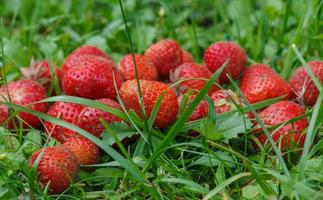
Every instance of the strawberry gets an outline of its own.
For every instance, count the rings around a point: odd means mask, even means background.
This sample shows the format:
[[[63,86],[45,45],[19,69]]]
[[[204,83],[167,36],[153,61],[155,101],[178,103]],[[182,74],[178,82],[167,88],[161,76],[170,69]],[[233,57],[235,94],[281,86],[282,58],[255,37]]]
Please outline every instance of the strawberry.
[[[18,105],[27,107],[32,110],[45,113],[48,108],[48,103],[35,103],[46,98],[47,97],[46,92],[43,86],[33,80],[29,80],[21,80],[10,82],[7,87],[4,84],[0,89],[0,102],[7,102],[11,101],[13,103]],[[39,118],[26,112],[21,112],[17,115],[24,121],[23,127],[27,128],[27,127],[31,126],[35,128],[39,127],[41,122]],[[9,128],[14,128],[12,120],[9,124]]]
[[[254,103],[281,96],[286,95],[285,99],[291,98],[292,92],[287,81],[284,80],[268,66],[264,64],[253,64],[245,70],[243,74],[240,82],[240,86],[241,90],[244,94],[250,103]]]
[[[77,61],[80,56],[88,55],[97,56],[107,60],[107,62],[113,62],[113,61],[106,53],[94,46],[88,45],[83,45],[74,50],[73,52],[69,54],[67,58],[66,58],[62,67],[62,69],[64,73],[73,66],[75,66],[74,62]]]
[[[231,75],[234,80],[238,79],[244,68],[247,61],[247,57],[243,48],[242,48],[237,44],[233,42],[230,42],[223,41],[215,43],[214,43],[205,50],[204,55],[204,60],[209,69],[213,72],[217,71],[224,63],[225,61],[229,59],[229,61],[223,72],[219,78],[220,82],[229,82],[229,80],[226,75],[227,74]]]
[[[301,102],[311,106],[315,104],[316,101],[319,94],[319,91],[310,77],[306,72],[304,67],[299,67],[293,74],[290,80],[290,84],[294,93],[296,94],[297,98],[301,100]],[[312,61],[308,63],[308,65],[315,76],[316,77],[322,82],[323,82],[323,61]]]
[[[97,56],[85,55],[86,56],[81,56],[69,67],[71,67],[64,75],[62,82],[62,89],[67,95],[78,96],[91,99],[104,98],[109,98],[116,99],[116,93],[115,89],[113,76],[114,76],[116,83],[117,88],[119,88],[122,82],[120,74],[115,70],[113,62],[109,62],[105,59]]]
[[[78,117],[84,107],[84,106],[77,104],[73,103],[59,102],[55,102],[50,108],[47,113],[47,115],[58,118],[65,121],[75,125],[77,124]],[[52,137],[61,142],[63,142],[67,139],[71,137],[76,137],[77,133],[71,130],[52,123],[48,121],[46,121],[44,125],[45,125],[45,129],[49,134]]]
[[[51,80],[51,73],[48,61],[46,60],[41,60],[34,62],[33,60],[28,68],[20,68],[20,70],[25,79],[30,79],[36,81],[42,85],[46,88],[48,88]]]
[[[203,99],[195,109],[189,118],[187,122],[192,121],[207,117],[208,113],[208,105],[206,101],[204,100]],[[196,97],[197,93],[194,93],[188,96],[187,102],[183,102],[183,95],[180,95],[178,98],[178,102],[180,106],[182,103],[186,103],[183,105],[186,109],[190,104]],[[184,94],[184,95],[188,94],[188,92]]]
[[[157,70],[153,62],[148,57],[143,55],[135,54],[135,58],[138,75],[139,79],[150,80],[157,80],[158,77]],[[132,54],[128,54],[121,59],[119,66],[119,70],[124,80],[131,80],[136,78],[134,65],[133,58]]]
[[[188,51],[182,50],[182,62],[185,63],[194,63],[194,61],[193,57]]]
[[[97,137],[100,137],[102,133],[105,129],[100,120],[100,119],[104,120],[108,123],[119,122],[121,121],[121,119],[109,113],[95,108],[89,107],[85,107],[80,113],[78,117],[77,126],[87,131]],[[120,104],[115,101],[110,99],[99,99],[97,101],[106,105],[110,107],[115,108],[121,110]]]
[[[170,80],[174,83],[178,81],[183,81],[183,82],[179,84],[179,89],[181,92],[185,92],[189,89],[193,89],[200,90],[211,76],[212,76],[212,73],[206,66],[193,63],[185,63],[177,67],[175,71],[171,73],[170,78]],[[218,90],[218,88],[214,85],[210,90],[211,91],[209,92]],[[182,80],[189,79],[195,79],[194,78],[199,80],[188,80],[184,81]],[[204,80],[200,80],[201,79],[206,79]]]
[[[286,100],[281,101],[271,105],[262,111],[260,112],[259,116],[262,120],[265,125],[271,127],[279,124],[299,116],[305,113],[305,110],[299,104]],[[278,143],[281,137],[281,148],[283,152],[292,147],[296,144],[299,148],[303,147],[305,139],[305,134],[302,134],[302,130],[306,129],[308,126],[308,119],[300,119],[294,122],[283,126],[277,130],[272,131],[271,136],[276,143]],[[263,135],[258,136],[259,141],[263,144],[267,143],[267,138],[265,134],[261,134]],[[259,129],[255,131],[254,130],[254,134],[259,134],[260,130]]]
[[[76,157],[77,158],[80,165],[92,165],[97,163],[100,157],[100,150],[98,146],[86,138],[81,136],[76,136],[78,137],[72,137],[67,139],[63,144],[63,146],[71,151]],[[89,170],[91,169],[87,168],[85,168]]]
[[[164,39],[166,40],[161,40],[158,42],[152,45],[146,50],[145,55],[151,59],[157,69],[159,77],[159,78],[164,79],[168,79],[171,70],[175,69],[175,68],[181,64],[182,64],[182,51],[179,44],[174,40],[168,39]]]
[[[41,185],[45,187],[49,183],[49,189],[51,193],[61,193],[67,189],[77,174],[79,168],[79,164],[77,159],[73,153],[69,150],[63,147],[46,147],[48,148],[41,149],[35,152],[30,158],[28,163],[31,168],[39,155],[40,157],[39,162],[37,168],[37,173],[39,182],[40,181]]]
[[[8,108],[4,105],[0,104],[0,124],[2,124],[7,120],[9,113]]]
[[[221,114],[225,112],[231,111],[236,109],[234,102],[239,105],[242,105],[243,103],[239,96],[232,91],[228,89],[229,90],[221,90],[213,92],[210,96],[214,104],[216,113],[219,114]]]
[[[147,117],[150,117],[153,107],[160,96],[164,94],[161,104],[154,123],[154,126],[160,128],[164,128],[171,124],[175,121],[178,110],[178,105],[177,98],[174,92],[167,84],[160,82],[156,81],[140,80],[140,85],[142,92],[142,99],[145,110]],[[120,95],[123,102],[128,110],[133,109],[139,116],[143,117],[140,108],[138,97],[138,88],[136,80],[129,80],[122,84],[120,91]]]

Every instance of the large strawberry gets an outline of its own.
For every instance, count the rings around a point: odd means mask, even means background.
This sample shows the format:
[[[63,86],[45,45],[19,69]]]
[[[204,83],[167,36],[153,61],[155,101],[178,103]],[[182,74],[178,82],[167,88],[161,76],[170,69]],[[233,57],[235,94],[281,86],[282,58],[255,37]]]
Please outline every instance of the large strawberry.
[[[253,64],[245,70],[243,74],[240,82],[240,86],[241,90],[244,94],[250,103],[254,103],[281,96],[286,95],[285,99],[291,98],[292,92],[290,87],[287,81],[286,81],[276,73],[268,66],[264,64]]]
[[[210,70],[213,72],[217,71],[225,62],[225,61],[229,59],[229,62],[225,68],[219,79],[221,83],[222,82],[229,82],[229,80],[226,75],[227,74],[231,75],[233,79],[238,79],[240,75],[244,69],[244,67],[247,61],[247,57],[245,53],[244,49],[237,44],[232,42],[221,41],[221,42],[214,43],[206,49],[205,53],[204,54],[204,60]]]
[[[85,107],[80,113],[78,117],[77,123],[77,127],[78,126],[83,129],[96,136],[96,137],[100,137],[102,133],[105,129],[100,120],[104,120],[108,123],[119,122],[122,120],[121,119],[115,116],[110,113],[106,112],[105,111],[90,107]],[[99,99],[97,101],[106,105],[110,107],[115,108],[121,110],[121,108],[119,104],[115,101],[110,99]]]
[[[58,118],[72,124],[76,125],[77,123],[78,118],[84,106],[77,104],[73,103],[59,102],[55,102],[50,108],[47,113],[50,116]],[[45,124],[45,128],[49,135],[59,141],[62,142],[71,137],[76,137],[77,133],[71,130],[58,125],[52,123],[46,120]]]
[[[115,77],[116,87],[119,88],[122,82],[120,74],[116,71],[114,63],[107,60],[101,57],[90,55],[85,55],[78,57],[70,68],[64,75],[62,83],[62,87],[64,92],[68,95],[77,96],[93,99],[102,98],[109,98],[116,99],[116,92],[114,82]]]
[[[48,108],[48,103],[35,103],[46,98],[47,97],[46,92],[43,86],[36,82],[32,80],[19,80],[14,82],[10,82],[7,86],[3,85],[0,89],[0,102],[8,102],[10,101],[15,104],[22,106],[27,107],[32,110],[40,112],[46,112]],[[41,122],[39,118],[26,112],[20,112],[17,116],[23,120],[23,127],[27,127],[31,126],[35,128],[39,127]],[[12,120],[9,124],[9,128],[13,128],[14,124]]]
[[[306,104],[307,105],[314,105],[317,99],[319,92],[319,91],[310,77],[306,72],[304,67],[299,67],[293,74],[290,80],[290,84],[294,93],[295,93],[297,97],[301,102]],[[317,79],[318,78],[321,82],[322,84],[323,80],[323,61],[312,61],[308,63],[308,64]]]
[[[152,45],[146,50],[145,55],[150,58],[156,67],[158,72],[159,78],[164,79],[168,79],[170,71],[174,69],[181,64],[182,64],[182,51],[179,44],[174,40],[169,39],[165,39],[158,42]]]
[[[69,150],[64,147],[46,147],[48,148],[41,149],[34,153],[29,160],[29,166],[32,166],[40,155],[39,162],[37,167],[37,171],[38,179],[43,187],[47,186],[49,183],[49,189],[51,193],[61,193],[67,189],[77,174],[79,168],[79,164],[77,159],[73,153]]]
[[[259,116],[267,127],[271,127],[287,121],[294,118],[304,114],[305,110],[300,105],[290,101],[284,100],[271,105],[267,108],[260,112]],[[281,139],[281,147],[282,151],[286,151],[289,148],[296,146],[300,148],[303,147],[305,139],[305,134],[302,133],[302,130],[306,129],[308,125],[308,119],[300,119],[294,122],[283,126],[276,130],[271,131],[271,136],[278,145]],[[267,138],[265,134],[261,134],[258,138],[261,143],[264,144],[267,142]],[[258,129],[253,133],[258,135],[261,131]]]
[[[140,85],[142,92],[142,99],[145,110],[148,117],[150,117],[153,107],[161,95],[164,95],[155,120],[154,126],[160,128],[164,128],[171,124],[175,121],[178,110],[178,105],[177,98],[175,94],[171,88],[167,84],[160,82],[156,81],[140,80]],[[136,80],[129,80],[122,84],[120,91],[120,95],[125,105],[128,110],[133,110],[140,116],[142,116],[139,103],[138,96],[138,88]]]
[[[175,71],[171,73],[170,78],[170,80],[174,83],[178,81],[181,81],[180,85],[179,83],[179,88],[181,92],[185,92],[190,89],[200,90],[205,84],[212,75],[212,73],[206,66],[193,63],[185,63],[177,67]],[[218,90],[218,88],[214,85],[210,90],[210,92]],[[192,79],[194,80],[189,80]]]
[[[158,76],[158,73],[156,68],[153,62],[151,61],[149,57],[143,55],[135,54],[134,56],[136,64],[139,79],[150,80],[157,80]],[[134,62],[132,54],[126,54],[121,60],[118,68],[124,80],[131,80],[136,78],[135,73]]]
[[[241,98],[236,94],[232,91],[228,89],[229,90],[219,90],[214,92],[210,94],[210,96],[214,104],[216,110],[215,110],[217,114],[222,114],[222,113],[237,109],[235,104],[240,105],[244,104],[243,103]]]
[[[63,144],[63,146],[70,150],[70,151],[74,153],[74,154],[78,160],[80,165],[89,165],[96,164],[98,161],[100,157],[100,151],[98,146],[86,138],[81,136],[75,136],[77,137],[68,138]],[[90,169],[88,168],[87,168],[85,169]]]

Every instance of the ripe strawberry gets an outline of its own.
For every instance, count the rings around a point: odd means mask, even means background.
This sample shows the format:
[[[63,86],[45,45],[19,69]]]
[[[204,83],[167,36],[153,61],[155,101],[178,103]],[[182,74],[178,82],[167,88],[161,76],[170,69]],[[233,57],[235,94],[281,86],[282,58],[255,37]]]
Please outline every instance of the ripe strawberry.
[[[29,160],[29,166],[31,167],[39,156],[41,156],[37,168],[38,179],[43,187],[49,184],[49,189],[51,193],[61,193],[67,189],[74,178],[77,174],[79,168],[79,164],[77,159],[73,153],[69,150],[63,147],[47,147],[47,148],[39,150],[32,155]]]
[[[41,60],[34,62],[33,60],[28,68],[20,68],[22,74],[26,79],[30,79],[35,81],[39,83],[45,87],[46,88],[48,88],[51,80],[51,73],[48,61],[46,60]]]
[[[159,78],[163,79],[167,79],[169,76],[171,70],[174,69],[181,64],[182,64],[182,51],[179,44],[174,40],[168,39],[164,39],[166,40],[161,40],[158,42],[152,45],[146,50],[145,55],[151,59],[157,69],[159,77]]]
[[[319,91],[310,77],[306,72],[304,67],[300,67],[295,71],[290,80],[290,84],[292,88],[293,91],[300,100],[307,105],[311,105],[310,106],[314,105],[317,99],[319,92]],[[323,81],[323,61],[312,61],[308,63],[308,64],[310,68],[314,74],[322,83]]]
[[[178,105],[177,98],[173,90],[169,88],[167,84],[155,81],[140,80],[140,85],[142,92],[142,99],[145,110],[147,117],[150,117],[153,107],[156,102],[161,95],[165,94],[162,99],[161,104],[154,123],[154,126],[160,128],[164,128],[171,124],[175,121],[178,110]],[[122,84],[120,91],[120,95],[125,105],[128,110],[132,109],[140,116],[142,116],[139,103],[138,96],[138,88],[136,80],[129,80]]]
[[[188,51],[182,50],[182,62],[185,63],[194,63],[194,60],[192,56]]]
[[[48,112],[47,111],[47,115],[58,118],[65,121],[75,125],[77,124],[78,117],[84,107],[84,106],[77,104],[73,103],[59,102],[55,102],[50,108]],[[61,142],[63,142],[67,139],[71,137],[76,137],[77,133],[71,130],[52,123],[47,121],[45,123],[45,129],[51,137],[52,137]]]
[[[101,119],[105,120],[108,123],[119,122],[122,120],[121,119],[115,116],[110,113],[106,112],[105,111],[90,107],[85,107],[80,113],[78,117],[77,126],[87,131],[97,137],[100,137],[102,133],[105,129],[100,120]],[[99,99],[97,101],[113,108],[115,108],[121,110],[121,108],[119,104],[115,101],[110,99]]]
[[[264,64],[253,64],[245,70],[243,74],[240,82],[240,86],[241,90],[244,94],[250,103],[254,103],[281,96],[286,95],[285,99],[288,99],[293,94],[287,81],[284,80],[268,66]]]
[[[137,70],[139,78],[139,79],[148,80],[157,80],[158,76],[156,67],[155,66],[152,61],[148,57],[143,55],[135,54],[135,58]],[[128,54],[121,59],[119,66],[119,70],[124,80],[131,80],[136,78],[135,75],[135,70],[134,65],[133,58],[132,54]]]
[[[83,45],[74,50],[73,52],[69,54],[67,58],[65,60],[62,69],[64,73],[69,69],[74,66],[75,66],[74,62],[77,61],[80,56],[88,55],[97,56],[103,58],[109,62],[113,62],[113,61],[106,53],[94,46],[88,45]]]
[[[72,137],[67,139],[63,144],[63,146],[71,151],[76,157],[77,158],[80,165],[92,165],[97,163],[100,157],[100,151],[98,146],[86,138],[81,136],[75,136],[77,137]]]
[[[213,101],[215,108],[215,110],[217,114],[221,114],[225,112],[231,111],[236,109],[236,107],[234,103],[233,104],[233,100],[236,104],[241,105],[243,104],[242,100],[239,97],[239,96],[232,91],[230,90],[218,90],[220,91],[216,91],[211,94],[210,95],[210,96]]]
[[[207,81],[212,75],[212,73],[206,66],[200,65],[193,63],[185,63],[177,67],[175,71],[171,73],[170,78],[170,79],[173,83],[187,79],[197,78],[200,79],[207,79],[205,80],[190,80],[184,81],[178,85],[181,92],[185,92],[190,89],[194,89],[198,90],[202,89],[202,88]],[[210,90],[211,91],[209,92],[218,90],[218,88],[214,85]]]
[[[226,75],[227,73],[231,75],[234,80],[239,78],[240,75],[244,69],[244,67],[247,61],[247,57],[243,48],[241,48],[238,44],[231,42],[222,41],[220,42],[214,43],[206,49],[206,50],[204,54],[204,60],[210,70],[213,72],[217,71],[224,63],[227,59],[230,59],[229,62],[225,68],[219,79],[221,83],[222,82],[229,82],[229,80]]]
[[[103,98],[107,98],[116,99],[116,91],[115,91],[113,75],[115,79],[117,87],[118,88],[120,87],[122,82],[120,74],[115,70],[113,62],[107,62],[106,59],[96,56],[88,55],[81,56],[69,67],[71,67],[65,74],[63,78],[62,85],[63,90],[67,95],[78,96],[91,99]]]
[[[0,102],[8,102],[9,100],[13,103],[18,105],[27,107],[32,110],[40,112],[46,112],[48,108],[48,103],[35,103],[46,98],[47,97],[46,92],[43,86],[36,82],[32,80],[20,80],[13,82],[15,81],[9,83],[7,89],[4,84],[0,89]],[[41,122],[39,118],[33,115],[29,114],[25,112],[21,112],[17,115],[24,121],[23,127],[27,128],[29,125],[35,128],[39,126]],[[9,124],[9,128],[14,128],[12,120]],[[8,88],[8,93],[7,91]],[[9,92],[9,97],[8,95]]]
[[[8,108],[4,105],[0,104],[0,122],[1,126],[7,119],[9,114]]]
[[[192,121],[207,117],[208,113],[208,105],[206,101],[204,100],[203,99],[195,109],[189,118],[187,122]],[[178,98],[178,102],[180,106],[182,102],[185,103],[184,106],[184,108],[188,107],[192,101],[196,98],[197,93],[193,93],[188,97],[187,102],[183,102],[183,95],[180,95]]]
[[[266,126],[274,126],[291,119],[301,115],[305,113],[305,110],[299,105],[295,103],[290,101],[284,100],[271,105],[258,114]],[[272,132],[271,135],[274,141],[277,143],[281,140],[281,147],[282,151],[286,151],[287,149],[292,147],[296,144],[299,148],[303,147],[305,139],[305,135],[301,131],[308,127],[308,119],[301,119],[286,125]],[[259,141],[263,144],[267,143],[267,139],[266,135],[262,134],[262,135],[258,136]],[[259,129],[254,132],[254,134],[259,134],[260,130]]]

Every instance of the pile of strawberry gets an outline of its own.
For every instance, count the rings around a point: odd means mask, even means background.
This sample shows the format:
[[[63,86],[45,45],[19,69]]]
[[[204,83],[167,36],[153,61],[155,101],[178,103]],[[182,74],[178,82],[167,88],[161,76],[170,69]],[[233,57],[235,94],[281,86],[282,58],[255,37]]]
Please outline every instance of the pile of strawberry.
[[[251,104],[278,97],[284,97],[281,101],[273,104],[262,110],[257,111],[266,126],[274,126],[304,114],[306,106],[311,106],[315,104],[319,92],[315,85],[302,66],[295,71],[288,83],[267,64],[253,64],[247,67],[247,56],[244,50],[237,43],[221,41],[213,44],[206,49],[204,55],[204,64],[196,64],[189,52],[183,51],[177,41],[166,39],[151,45],[146,51],[144,55],[136,54],[125,55],[117,65],[107,54],[94,46],[84,45],[74,50],[65,60],[61,68],[52,69],[46,60],[35,62],[28,68],[22,68],[23,79],[11,82],[0,87],[0,123],[10,129],[14,129],[18,127],[42,129],[50,137],[59,141],[62,145],[40,149],[32,155],[29,161],[29,166],[37,166],[38,179],[43,186],[49,185],[50,192],[55,193],[63,192],[73,180],[81,166],[96,164],[100,157],[100,150],[93,142],[71,130],[47,121],[42,122],[39,118],[26,112],[20,112],[13,117],[9,112],[14,112],[6,102],[10,102],[60,119],[75,125],[100,138],[105,129],[101,123],[101,119],[108,123],[123,122],[119,118],[107,112],[75,103],[56,102],[49,106],[48,102],[39,102],[47,97],[47,92],[54,96],[56,92],[48,92],[54,76],[58,78],[63,94],[95,100],[110,107],[123,111],[117,99],[118,92],[126,109],[135,111],[141,118],[150,117],[153,108],[159,97],[163,95],[154,123],[155,128],[164,129],[175,123],[179,110],[179,105],[187,106],[216,71],[228,60],[227,64],[217,83],[212,86],[208,93],[214,104],[216,113],[219,114],[236,109],[236,105],[246,106],[241,97],[236,93],[228,89],[222,89],[223,85],[230,83],[229,76],[234,80],[240,79],[240,90]],[[300,148],[304,145],[305,133],[308,123],[307,118],[302,118],[282,126],[272,132],[272,139],[281,146],[282,152],[295,145]],[[209,105],[206,100],[202,100],[190,117],[189,121],[208,117]],[[316,77],[323,82],[323,61],[312,61],[308,64]],[[264,145],[269,142],[255,122],[253,133],[257,136],[260,143]],[[139,76],[140,91],[145,112],[142,114],[139,99],[139,92],[136,77]],[[183,102],[183,96],[189,96],[188,101]],[[84,170],[92,170],[88,166]],[[252,114],[247,115],[253,119]]]

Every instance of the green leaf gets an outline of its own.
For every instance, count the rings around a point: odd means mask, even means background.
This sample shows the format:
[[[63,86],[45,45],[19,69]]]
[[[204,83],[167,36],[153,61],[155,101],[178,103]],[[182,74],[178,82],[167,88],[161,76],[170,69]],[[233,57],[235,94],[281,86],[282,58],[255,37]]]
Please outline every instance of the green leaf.
[[[214,151],[214,155],[210,155],[208,154],[204,155],[197,159],[193,161],[190,165],[190,166],[201,165],[205,166],[210,167],[218,166],[224,162],[226,166],[233,167],[235,166],[234,161],[231,156],[227,153],[219,151],[215,152]]]
[[[121,141],[126,138],[130,138],[139,133],[133,128],[128,125],[129,124],[117,122],[116,123],[110,124],[109,127],[114,130],[117,134],[116,133],[117,138]],[[115,144],[115,141],[111,135],[106,131],[104,131],[102,135],[102,139],[104,143],[108,145],[112,145]]]

